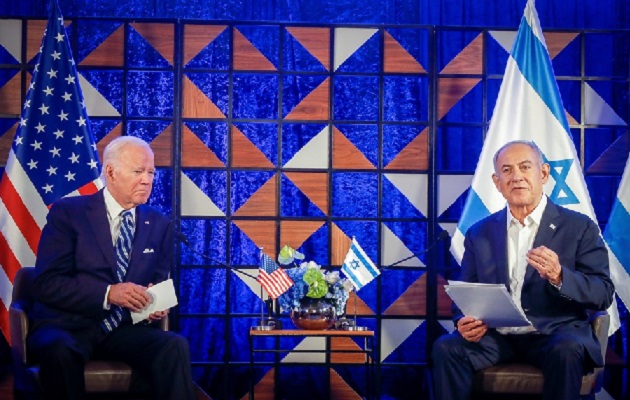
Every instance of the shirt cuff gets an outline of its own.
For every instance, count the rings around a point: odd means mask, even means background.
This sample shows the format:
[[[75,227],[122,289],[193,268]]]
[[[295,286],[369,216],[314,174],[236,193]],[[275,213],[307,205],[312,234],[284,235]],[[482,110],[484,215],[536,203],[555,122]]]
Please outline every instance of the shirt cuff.
[[[110,305],[107,300],[108,299],[108,295],[110,291],[111,285],[108,285],[106,291],[103,304],[103,308],[104,310],[108,310],[110,309]]]
[[[556,285],[557,284],[555,284],[550,281],[549,282],[550,284],[557,289],[560,290],[562,286],[562,281],[560,281],[560,283]]]

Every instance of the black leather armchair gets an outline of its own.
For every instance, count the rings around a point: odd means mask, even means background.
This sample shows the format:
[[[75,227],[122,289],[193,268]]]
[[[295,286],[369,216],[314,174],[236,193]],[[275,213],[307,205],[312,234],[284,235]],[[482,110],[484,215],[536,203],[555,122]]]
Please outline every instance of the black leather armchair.
[[[11,343],[14,372],[14,392],[17,398],[25,398],[36,397],[41,390],[39,383],[39,367],[30,362],[26,347],[26,337],[29,330],[29,319],[28,314],[32,306],[33,301],[32,290],[35,271],[34,267],[25,267],[18,272],[15,278],[12,296],[12,302],[9,310]],[[99,360],[90,360],[85,368],[85,384],[87,393],[132,393],[136,397],[150,393],[150,384],[135,373],[130,366],[122,362]],[[168,316],[160,321],[160,328],[168,331]]]

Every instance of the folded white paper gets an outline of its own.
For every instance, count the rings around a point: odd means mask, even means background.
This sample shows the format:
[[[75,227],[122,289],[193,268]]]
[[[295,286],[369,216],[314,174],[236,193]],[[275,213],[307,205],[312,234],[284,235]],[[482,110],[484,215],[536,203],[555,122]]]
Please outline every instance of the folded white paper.
[[[134,324],[144,320],[148,318],[150,314],[160,311],[166,310],[177,305],[178,303],[172,279],[168,279],[147,289],[147,293],[152,297],[152,301],[147,308],[139,312],[131,312],[132,320]]]
[[[472,283],[457,281],[449,281],[449,284],[444,286],[447,293],[459,308],[465,316],[470,316],[482,321],[490,328],[507,327],[522,327],[531,325],[524,314],[514,303],[504,284],[492,284]]]

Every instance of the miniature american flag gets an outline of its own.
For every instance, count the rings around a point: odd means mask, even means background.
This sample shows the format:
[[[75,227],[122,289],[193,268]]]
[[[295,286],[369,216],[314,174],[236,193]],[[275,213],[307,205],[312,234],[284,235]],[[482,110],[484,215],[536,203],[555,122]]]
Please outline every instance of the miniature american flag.
[[[260,266],[257,280],[266,291],[272,299],[275,299],[289,289],[294,283],[284,270],[275,263],[270,257],[263,253],[261,253]]]

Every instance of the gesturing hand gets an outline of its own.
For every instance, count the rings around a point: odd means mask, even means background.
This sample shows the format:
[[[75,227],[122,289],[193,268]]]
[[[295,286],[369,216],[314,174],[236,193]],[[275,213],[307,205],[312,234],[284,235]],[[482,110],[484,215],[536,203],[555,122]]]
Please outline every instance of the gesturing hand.
[[[562,269],[557,254],[550,249],[544,246],[540,246],[532,249],[527,253],[527,261],[533,268],[537,270],[540,276],[557,286],[562,282]]]
[[[148,306],[152,299],[146,291],[146,287],[129,282],[122,283],[111,285],[107,300],[109,304],[116,305],[129,309],[134,312],[140,311]]]
[[[477,342],[484,336],[488,329],[488,328],[483,322],[472,317],[462,317],[457,323],[457,329],[461,336],[468,341],[473,342]]]

